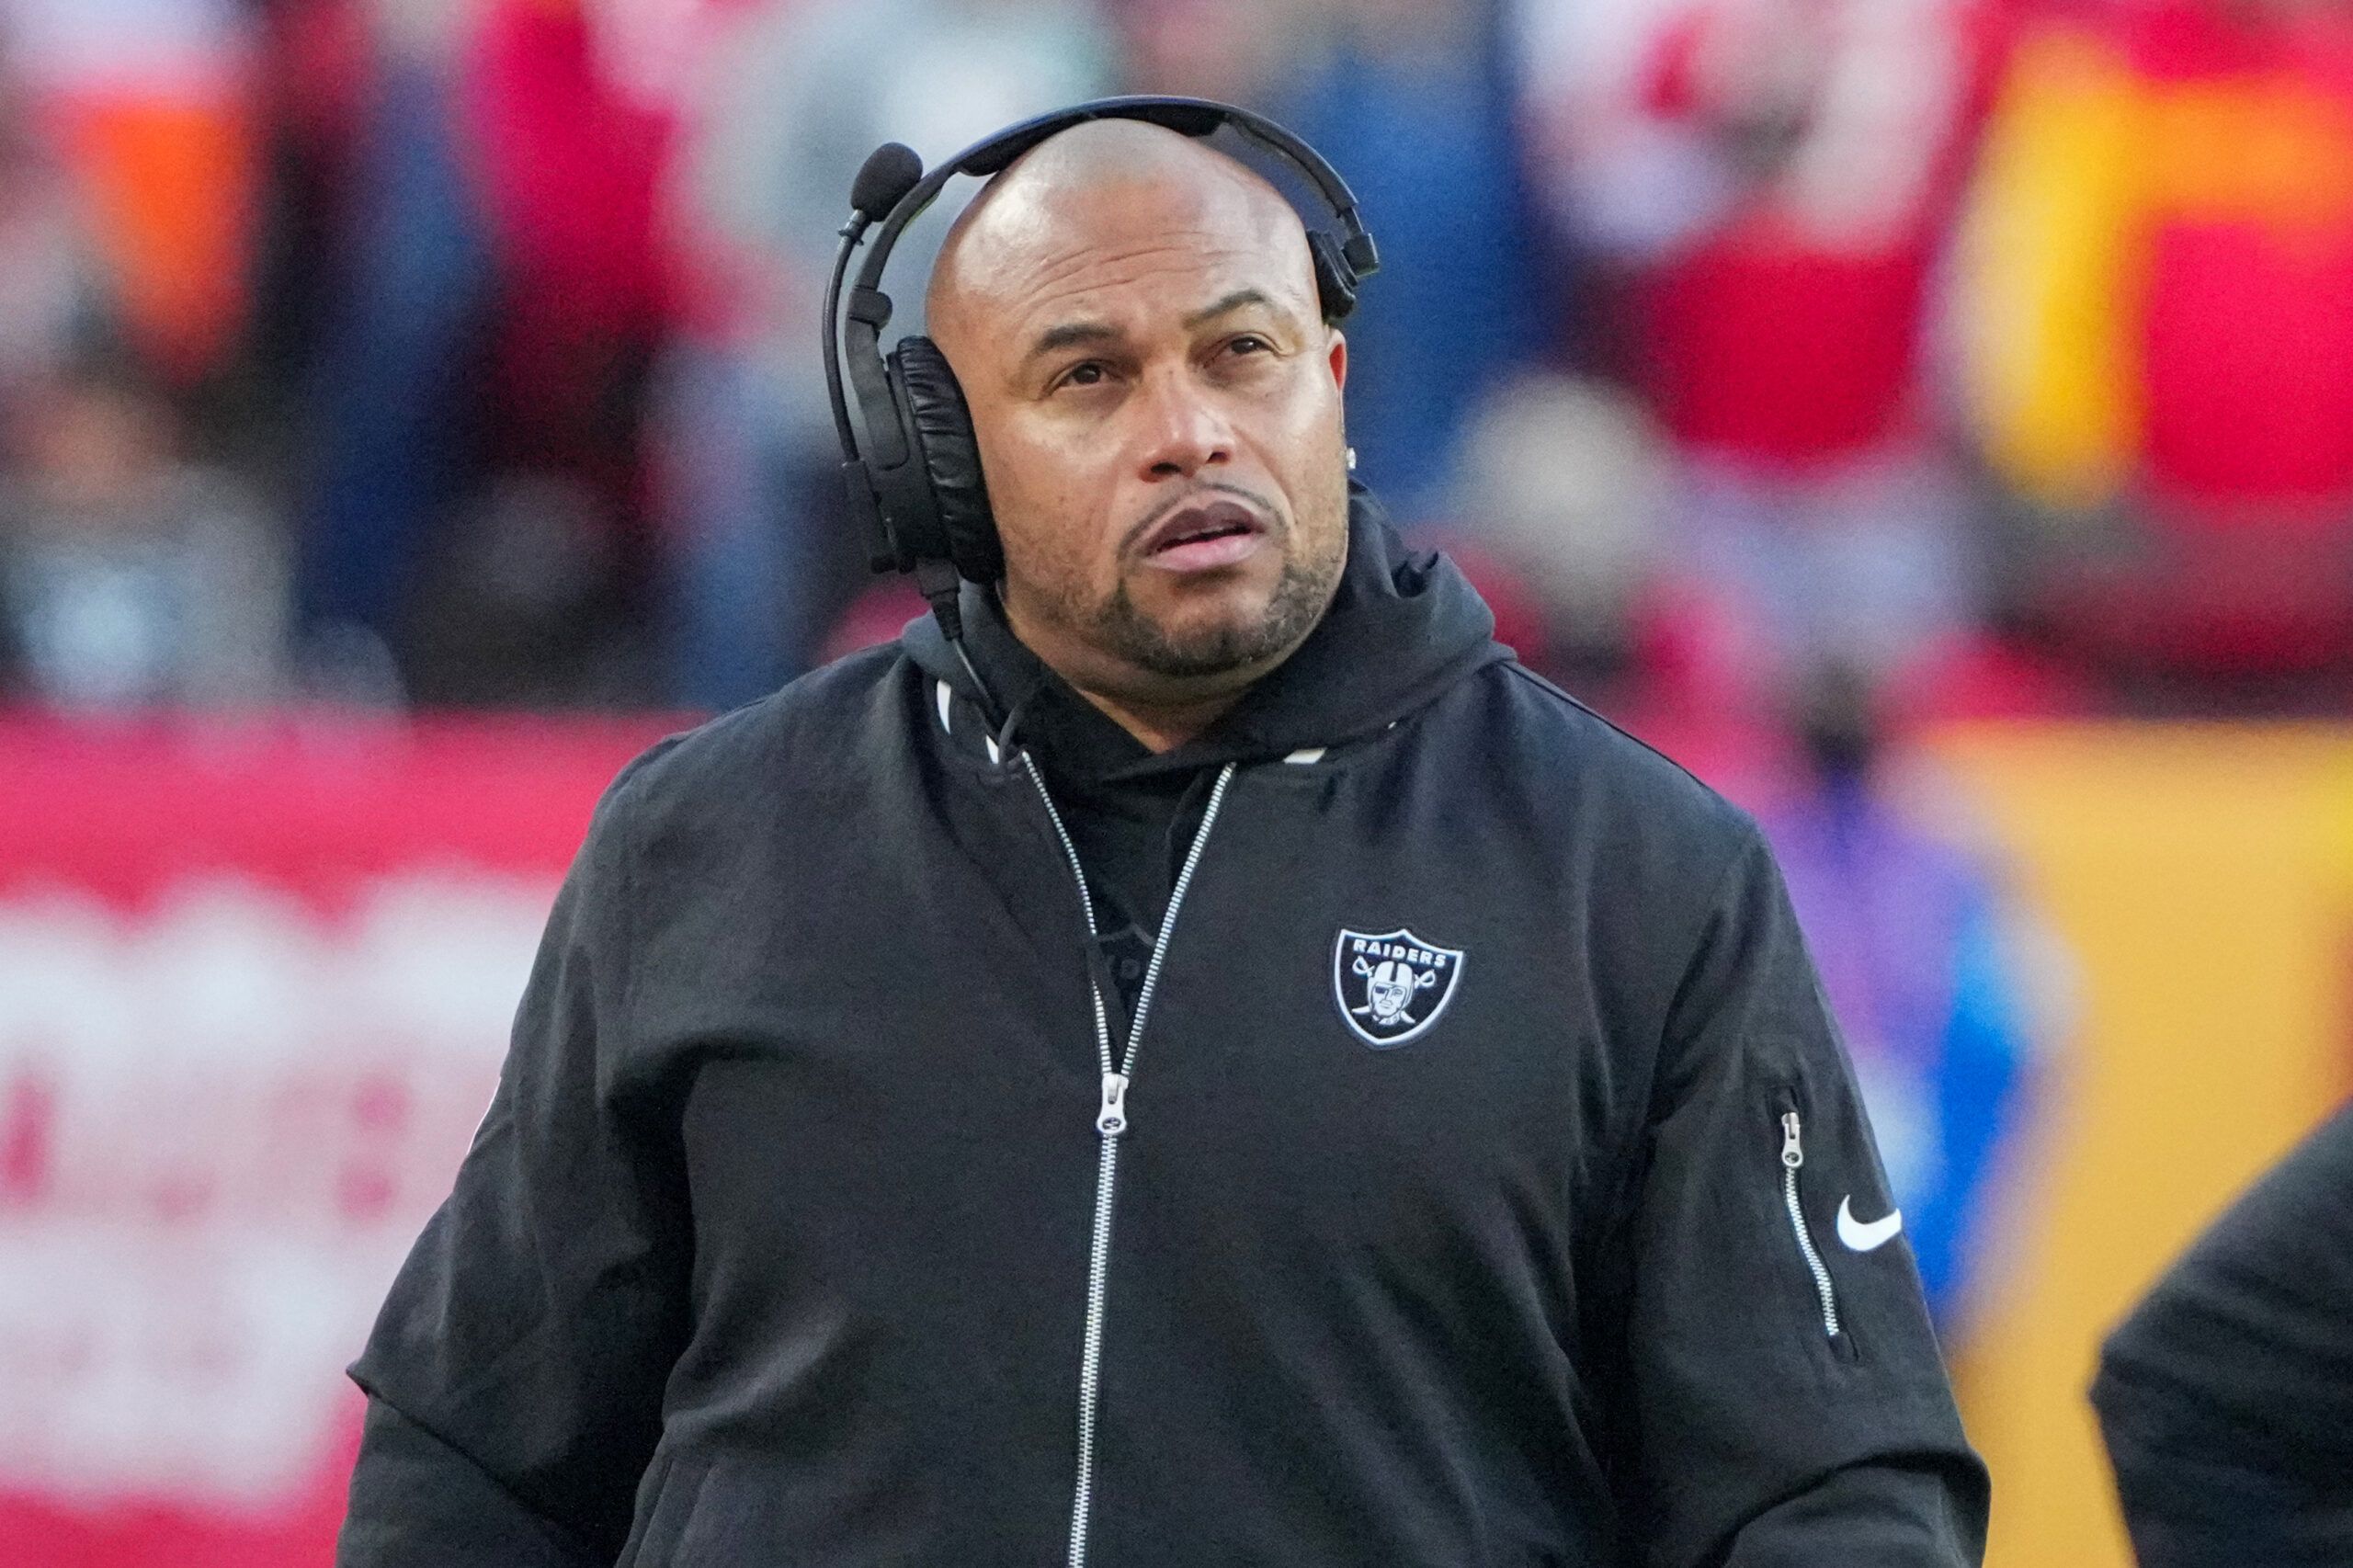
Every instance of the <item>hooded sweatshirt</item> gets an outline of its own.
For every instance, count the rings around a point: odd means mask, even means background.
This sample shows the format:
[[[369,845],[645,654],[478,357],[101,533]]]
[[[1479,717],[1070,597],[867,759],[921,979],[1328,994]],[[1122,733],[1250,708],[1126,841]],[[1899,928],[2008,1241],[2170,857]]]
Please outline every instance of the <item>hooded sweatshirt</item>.
[[[1358,494],[1341,590],[1308,642],[1194,743],[1153,756],[1025,653],[982,596],[970,599],[972,648],[1007,721],[993,727],[954,653],[927,624],[648,753],[609,789],[553,914],[492,1110],[352,1371],[372,1401],[339,1561],[347,1564],[883,1567],[1063,1562],[1120,1568],[1836,1563],[1949,1568],[1981,1557],[1986,1481],[1964,1439],[1859,1099],[1771,859],[1745,816],[1516,665],[1468,584],[1441,558],[1412,555]]]

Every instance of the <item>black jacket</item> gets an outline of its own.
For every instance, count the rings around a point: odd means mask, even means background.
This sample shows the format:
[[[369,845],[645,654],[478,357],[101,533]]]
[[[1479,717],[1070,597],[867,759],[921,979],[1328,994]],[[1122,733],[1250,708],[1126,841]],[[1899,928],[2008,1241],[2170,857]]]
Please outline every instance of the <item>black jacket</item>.
[[[2347,1107],[2236,1203],[2165,1276],[2107,1343],[2094,1394],[2136,1553],[2143,1568],[2339,1568],[2353,1562],[2353,1107]]]
[[[1958,1563],[1979,1561],[1986,1483],[1961,1432],[1905,1246],[1842,1247],[1832,1217],[1880,1220],[1892,1207],[1848,1071],[1771,860],[1747,817],[1511,662],[1472,590],[1358,506],[1340,597],[1307,645],[1198,743],[1155,758],[1103,726],[982,613],[972,634],[1013,723],[992,737],[951,653],[924,627],[650,752],[615,781],[556,905],[494,1103],[447,1202],[416,1246],[353,1374],[373,1397],[340,1558],[347,1565],[940,1568],[1067,1561],[1082,1452],[1087,1456],[1086,1561],[1111,1568]],[[1120,1127],[1107,1137],[1104,1071],[1150,989]],[[1119,918],[1165,942],[1151,985],[1118,969]],[[1099,861],[1083,904],[1070,853]]]

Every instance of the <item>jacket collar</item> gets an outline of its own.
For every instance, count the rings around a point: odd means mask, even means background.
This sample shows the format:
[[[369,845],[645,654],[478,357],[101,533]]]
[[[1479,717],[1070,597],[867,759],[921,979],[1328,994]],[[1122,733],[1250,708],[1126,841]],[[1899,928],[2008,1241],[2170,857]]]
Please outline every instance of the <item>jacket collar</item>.
[[[1412,551],[1368,490],[1351,481],[1347,564],[1328,612],[1292,656],[1265,676],[1199,737],[1155,756],[1043,663],[1009,630],[994,589],[965,584],[961,597],[968,650],[1008,716],[1017,742],[1031,750],[1058,782],[1107,782],[1239,761],[1263,761],[1339,745],[1381,731],[1479,669],[1513,656],[1493,639],[1494,617],[1466,579],[1442,554]],[[909,623],[901,644],[919,666],[968,699],[975,699],[969,677],[931,616]]]

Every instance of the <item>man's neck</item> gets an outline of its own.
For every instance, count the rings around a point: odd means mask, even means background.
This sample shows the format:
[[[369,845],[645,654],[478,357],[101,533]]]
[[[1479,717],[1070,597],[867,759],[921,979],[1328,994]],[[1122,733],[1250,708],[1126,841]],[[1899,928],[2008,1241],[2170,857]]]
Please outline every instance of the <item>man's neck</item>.
[[[1246,687],[1185,702],[1142,705],[1094,690],[1076,681],[1069,681],[1074,689],[1155,755],[1175,749],[1198,736],[1240,699]]]

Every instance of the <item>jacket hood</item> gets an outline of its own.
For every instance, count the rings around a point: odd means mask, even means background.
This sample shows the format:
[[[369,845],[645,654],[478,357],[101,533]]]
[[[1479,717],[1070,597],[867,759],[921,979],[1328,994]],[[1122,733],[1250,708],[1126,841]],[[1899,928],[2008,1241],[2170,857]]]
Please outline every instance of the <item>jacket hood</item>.
[[[1420,709],[1473,672],[1514,655],[1494,639],[1494,616],[1468,580],[1442,553],[1412,551],[1367,489],[1350,481],[1347,559],[1333,603],[1306,642],[1200,735],[1183,745],[1156,756],[1077,692],[1010,632],[994,589],[965,584],[961,597],[967,648],[1009,720],[1015,740],[1037,752],[1049,772],[1074,781],[1107,781],[1233,762],[1267,760],[1358,740]],[[901,637],[903,650],[926,673],[968,699],[976,699],[969,675],[931,615],[911,621]]]

